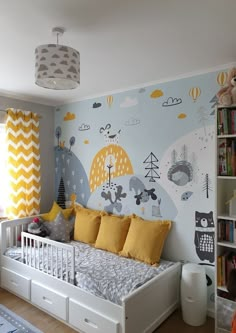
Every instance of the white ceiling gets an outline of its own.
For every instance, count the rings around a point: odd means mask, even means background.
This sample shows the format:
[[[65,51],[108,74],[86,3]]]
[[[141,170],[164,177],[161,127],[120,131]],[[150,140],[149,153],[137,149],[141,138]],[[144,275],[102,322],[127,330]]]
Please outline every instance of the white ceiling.
[[[104,94],[122,89],[127,89],[149,83],[173,78],[192,72],[202,71],[236,61],[236,0],[0,0],[0,41],[1,45],[0,62],[0,94],[50,105],[58,105]],[[34,50],[38,45],[57,42],[51,32],[54,26],[62,26],[67,30],[58,43],[73,47],[80,52],[81,68],[81,83],[78,89],[67,91],[61,91],[49,90],[36,86],[34,82]]]

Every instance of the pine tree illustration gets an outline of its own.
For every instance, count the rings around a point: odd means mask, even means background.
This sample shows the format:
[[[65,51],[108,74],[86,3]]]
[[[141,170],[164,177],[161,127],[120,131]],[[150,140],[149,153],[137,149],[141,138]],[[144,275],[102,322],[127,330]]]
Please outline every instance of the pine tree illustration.
[[[207,192],[206,193],[206,198],[209,198],[209,191],[212,191],[211,182],[209,178],[209,176],[210,175],[206,174],[204,179],[203,186],[203,191]]]
[[[208,116],[205,108],[204,107],[200,107],[197,111],[199,116],[199,121],[202,126],[203,127],[205,136],[207,135],[206,130],[207,123],[209,119],[208,120]]]
[[[59,186],[58,193],[57,202],[59,206],[63,209],[67,208],[65,206],[65,200],[66,202],[65,195],[65,188],[63,178],[61,177]]]
[[[211,113],[210,114],[210,115],[214,115],[215,114],[215,110],[217,103],[218,105],[218,100],[216,95],[214,95],[212,99],[211,99],[209,103],[212,103],[211,109],[213,109]]]
[[[61,127],[59,126],[56,128],[55,135],[57,139],[57,146],[59,149],[59,140],[61,136],[62,132]]]
[[[171,162],[172,164],[176,163],[177,159],[177,153],[175,149],[174,149],[171,154]]]
[[[147,164],[147,167],[146,165],[145,170],[149,170],[147,174],[145,176],[146,178],[150,178],[149,181],[150,182],[155,182],[155,178],[160,178],[160,177],[156,170],[159,169],[159,165],[158,167],[157,164],[159,161],[153,153],[151,152],[149,156],[145,159],[143,163]]]

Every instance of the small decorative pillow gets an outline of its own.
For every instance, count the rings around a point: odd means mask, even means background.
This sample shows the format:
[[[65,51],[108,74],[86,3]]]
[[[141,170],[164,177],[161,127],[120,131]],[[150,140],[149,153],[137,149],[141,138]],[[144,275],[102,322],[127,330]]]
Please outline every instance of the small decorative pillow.
[[[123,216],[108,215],[101,217],[101,223],[97,238],[96,240],[95,247],[115,253],[119,253],[122,249],[125,242],[126,238],[129,228],[131,220],[130,216]]]
[[[76,210],[76,214],[74,230],[74,240],[77,240],[85,243],[94,244],[96,240],[98,233],[100,225],[101,219],[101,215],[105,214],[103,212],[86,208],[77,207]]]
[[[60,211],[62,211],[64,217],[67,219],[71,216],[73,212],[73,208],[63,209],[54,201],[51,209],[48,213],[42,214],[41,215],[42,218],[47,221],[54,221]]]
[[[48,222],[44,222],[46,225],[50,233],[49,238],[56,241],[65,242],[69,242],[70,240],[70,234],[72,227],[71,222],[64,218],[63,213],[60,211],[57,215],[54,221]]]
[[[156,221],[146,221],[136,216],[131,218],[131,223],[126,239],[123,249],[120,253],[121,256],[123,256],[139,260],[145,262],[149,264],[156,264],[159,262],[164,244],[166,238],[169,231],[171,227],[171,221],[162,220]]]

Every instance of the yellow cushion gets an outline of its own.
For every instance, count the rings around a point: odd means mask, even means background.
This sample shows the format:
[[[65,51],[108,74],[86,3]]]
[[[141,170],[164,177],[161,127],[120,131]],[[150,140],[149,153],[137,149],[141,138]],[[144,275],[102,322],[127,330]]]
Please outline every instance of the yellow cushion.
[[[51,209],[48,213],[42,214],[41,213],[41,217],[45,220],[50,221],[54,221],[57,216],[59,212],[62,212],[63,216],[68,220],[72,213],[73,212],[73,208],[63,209],[54,201]]]
[[[85,208],[79,207],[80,208],[76,208],[76,214],[74,230],[74,240],[77,240],[85,243],[94,244],[96,240],[98,233],[100,225],[101,220],[101,216],[103,212]]]
[[[127,216],[121,217],[123,216],[108,215],[106,216],[102,216],[101,221],[101,223],[99,231],[95,245],[96,248],[98,248],[112,252],[117,253],[122,250],[123,246],[124,245],[129,228],[131,220],[131,218]]]
[[[159,262],[166,237],[171,227],[171,221],[165,221],[167,220],[159,221],[147,221],[142,219],[138,217],[132,217],[130,226],[123,249],[120,253],[120,255],[131,258],[139,260],[145,262],[149,264],[155,264]]]

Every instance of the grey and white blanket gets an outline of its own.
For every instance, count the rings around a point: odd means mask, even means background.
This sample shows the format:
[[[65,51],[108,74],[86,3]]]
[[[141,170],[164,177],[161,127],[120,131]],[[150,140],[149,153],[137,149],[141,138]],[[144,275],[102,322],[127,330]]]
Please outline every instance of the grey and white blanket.
[[[87,244],[73,241],[70,244],[75,247],[75,272],[74,283],[82,289],[94,295],[110,301],[117,304],[121,304],[124,297],[175,263],[162,260],[157,268],[138,261],[122,257],[112,253],[94,248]],[[32,252],[31,263],[41,270],[50,273],[53,268],[53,275],[60,277],[63,273],[63,279],[66,279],[66,256],[63,250],[63,256],[60,252],[56,254],[48,248],[42,248]],[[15,248],[6,249],[5,255],[17,260],[21,260],[21,248]],[[71,256],[67,255],[69,270],[71,266]],[[61,272],[60,265],[63,260],[63,272]],[[53,257],[51,261],[51,252]]]

